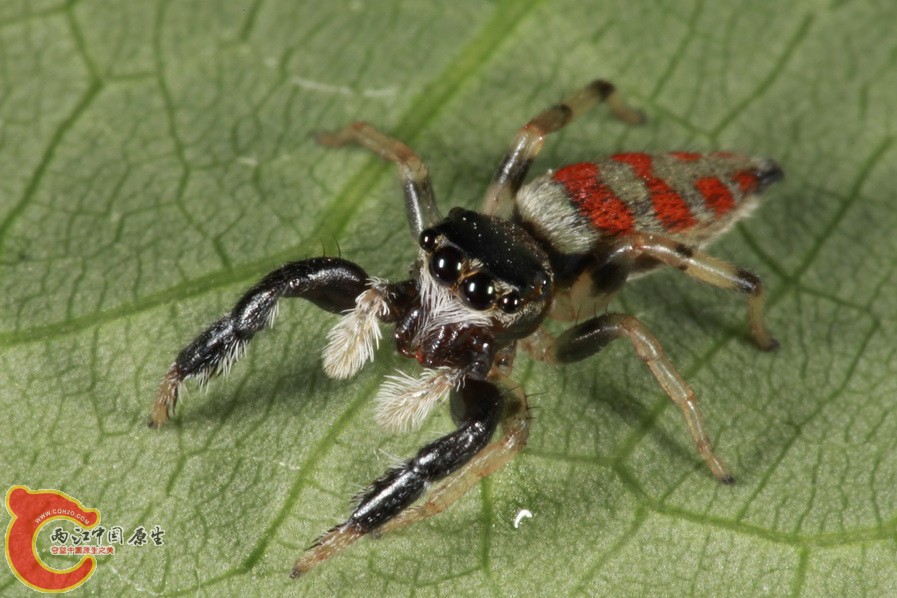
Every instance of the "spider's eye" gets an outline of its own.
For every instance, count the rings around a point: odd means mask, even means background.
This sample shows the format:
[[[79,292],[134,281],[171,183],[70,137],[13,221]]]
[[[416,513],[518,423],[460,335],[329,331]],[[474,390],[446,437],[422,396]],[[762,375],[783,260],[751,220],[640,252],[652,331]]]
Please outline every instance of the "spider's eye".
[[[419,244],[424,250],[428,251],[432,251],[435,247],[437,236],[438,236],[435,230],[431,229],[426,229],[421,232],[419,239]]]
[[[478,273],[469,277],[464,280],[461,288],[463,297],[470,306],[478,310],[484,310],[493,304],[496,294],[495,286],[493,280],[487,275],[483,273]]]
[[[531,285],[531,289],[537,293],[543,298],[547,298],[550,292],[550,280],[544,273],[540,272],[535,277]]]
[[[515,313],[523,304],[523,302],[519,295],[515,292],[511,292],[500,299],[499,303],[502,310],[506,313]]]
[[[445,283],[453,283],[457,281],[462,269],[463,261],[463,256],[459,250],[450,246],[446,246],[434,252],[430,260],[430,268],[433,275],[439,280]]]

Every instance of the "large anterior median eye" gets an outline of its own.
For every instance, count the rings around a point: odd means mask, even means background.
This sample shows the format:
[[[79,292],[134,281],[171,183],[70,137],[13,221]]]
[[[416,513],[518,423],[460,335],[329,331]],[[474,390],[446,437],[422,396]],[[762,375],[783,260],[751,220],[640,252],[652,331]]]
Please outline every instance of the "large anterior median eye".
[[[434,277],[443,282],[450,284],[457,281],[462,269],[463,261],[463,256],[459,250],[450,246],[445,246],[434,252],[430,259],[430,268]]]
[[[492,305],[496,296],[495,286],[493,280],[487,275],[483,273],[477,273],[465,279],[462,284],[461,289],[463,297],[470,306],[478,310],[484,310]]]

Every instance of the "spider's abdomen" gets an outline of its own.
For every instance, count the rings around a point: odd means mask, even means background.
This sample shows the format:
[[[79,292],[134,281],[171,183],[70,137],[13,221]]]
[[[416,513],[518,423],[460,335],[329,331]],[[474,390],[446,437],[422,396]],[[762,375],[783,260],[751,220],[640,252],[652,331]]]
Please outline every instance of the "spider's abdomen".
[[[782,177],[782,170],[771,160],[723,152],[708,154],[675,152],[663,154],[629,153],[617,154],[593,163],[572,164],[548,173],[522,188],[516,198],[520,218],[561,253],[572,254],[589,251],[598,241],[636,231],[663,234],[696,245],[716,237],[750,210],[759,194],[769,185]]]

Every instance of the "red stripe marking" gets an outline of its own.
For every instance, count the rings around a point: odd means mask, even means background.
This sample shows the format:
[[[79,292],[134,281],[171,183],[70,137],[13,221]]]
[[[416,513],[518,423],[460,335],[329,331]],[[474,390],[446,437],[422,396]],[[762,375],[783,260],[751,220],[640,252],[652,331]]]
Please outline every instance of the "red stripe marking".
[[[735,207],[735,202],[731,192],[727,186],[717,178],[713,177],[699,178],[695,182],[695,186],[698,191],[703,197],[706,205],[719,217],[723,215]]]
[[[601,182],[598,166],[592,163],[580,163],[564,167],[556,171],[553,178],[564,186],[570,199],[583,215],[587,217],[596,228],[615,234],[625,234],[634,231],[634,222],[632,214],[626,204],[616,196],[610,188]]]
[[[735,173],[732,178],[738,185],[742,193],[745,195],[755,192],[759,186],[759,180],[756,174],[751,171],[743,170]]]
[[[655,214],[666,229],[672,232],[680,232],[698,224],[691,212],[688,205],[682,196],[674,190],[663,180],[654,175],[652,167],[652,157],[644,153],[627,153],[611,156],[615,161],[627,164],[631,167],[635,175],[645,181],[652,202]]]
[[[679,152],[670,152],[670,155],[680,160],[685,161],[694,161],[698,160],[702,158],[702,154],[693,152],[687,152],[681,151]]]

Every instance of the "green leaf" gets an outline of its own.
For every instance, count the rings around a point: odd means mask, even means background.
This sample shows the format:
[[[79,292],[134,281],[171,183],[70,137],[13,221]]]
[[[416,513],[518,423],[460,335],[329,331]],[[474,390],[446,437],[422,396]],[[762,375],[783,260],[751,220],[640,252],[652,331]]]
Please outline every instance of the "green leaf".
[[[0,349],[0,483],[59,489],[100,511],[105,525],[163,527],[165,546],[128,547],[104,558],[81,592],[255,594],[590,595],[885,595],[897,592],[897,373],[895,147],[897,92],[897,7],[888,2],[525,2],[377,3],[48,1],[0,4]],[[452,426],[443,412],[412,435],[388,435],[373,423],[371,399],[385,373],[413,366],[382,346],[376,362],[351,381],[329,381],[320,370],[319,352],[333,318],[302,302],[284,302],[275,329],[260,336],[228,378],[189,393],[174,423],[157,433],[144,425],[159,381],[180,347],[232,305],[244,288],[284,261],[338,251],[373,274],[400,280],[414,256],[393,168],[360,151],[326,150],[313,144],[310,133],[364,118],[409,142],[429,161],[441,206],[477,207],[492,170],[521,122],[595,76],[609,77],[651,121],[630,129],[599,109],[548,141],[537,171],[619,150],[732,149],[776,158],[788,173],[755,215],[714,246],[714,253],[761,274],[770,290],[768,322],[783,345],[777,354],[759,353],[746,340],[744,298],[700,287],[677,272],[661,272],[629,285],[613,308],[636,314],[654,330],[699,395],[714,442],[739,479],[733,487],[717,485],[698,460],[679,414],[625,344],[561,370],[520,357],[515,371],[535,406],[531,441],[522,455],[439,516],[377,541],[365,540],[295,583],[287,577],[293,561],[318,534],[348,514],[348,497],[392,463]],[[30,594],[3,566],[0,592]],[[534,515],[513,526],[522,508]]]

